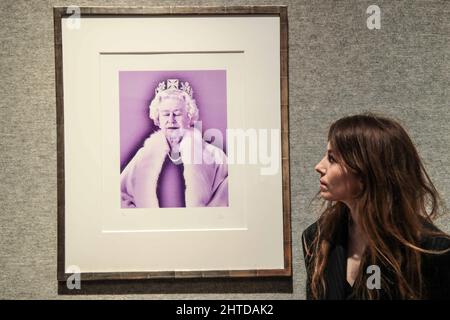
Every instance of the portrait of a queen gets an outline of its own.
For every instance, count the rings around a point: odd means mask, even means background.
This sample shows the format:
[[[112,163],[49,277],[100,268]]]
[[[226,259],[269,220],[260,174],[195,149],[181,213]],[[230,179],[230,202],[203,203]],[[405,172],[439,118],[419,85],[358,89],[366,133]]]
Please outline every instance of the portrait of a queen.
[[[154,96],[149,107],[149,121],[153,121],[157,130],[150,135],[125,167],[120,175],[121,203],[122,208],[165,208],[188,207],[223,207],[228,206],[228,179],[227,156],[221,149],[203,140],[202,133],[193,125],[200,120],[200,113],[194,98],[194,90],[187,81],[183,82],[179,79],[167,79],[159,83],[154,90]]]

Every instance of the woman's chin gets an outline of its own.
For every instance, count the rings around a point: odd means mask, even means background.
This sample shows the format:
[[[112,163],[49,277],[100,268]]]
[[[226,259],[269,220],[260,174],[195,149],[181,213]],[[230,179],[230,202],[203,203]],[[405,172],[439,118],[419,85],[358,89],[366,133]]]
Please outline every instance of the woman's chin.
[[[329,192],[325,191],[320,191],[320,195],[322,199],[329,201],[333,201],[334,200],[332,196],[331,196]]]

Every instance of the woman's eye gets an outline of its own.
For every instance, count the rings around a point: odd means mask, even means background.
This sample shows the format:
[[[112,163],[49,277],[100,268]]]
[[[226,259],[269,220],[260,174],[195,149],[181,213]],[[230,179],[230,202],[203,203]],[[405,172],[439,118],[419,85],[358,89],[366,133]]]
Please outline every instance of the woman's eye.
[[[331,163],[335,162],[335,160],[333,156],[329,155],[328,156],[328,161]]]

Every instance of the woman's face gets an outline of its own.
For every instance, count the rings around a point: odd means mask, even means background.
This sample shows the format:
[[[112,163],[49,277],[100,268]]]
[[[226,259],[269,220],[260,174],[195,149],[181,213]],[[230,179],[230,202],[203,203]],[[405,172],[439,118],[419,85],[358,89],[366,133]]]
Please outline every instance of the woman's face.
[[[356,195],[361,188],[361,183],[356,175],[348,170],[344,165],[343,160],[339,158],[337,154],[332,149],[328,142],[327,152],[320,162],[316,165],[315,169],[320,175],[320,194],[325,200],[334,201],[340,201],[348,204],[354,200]]]
[[[172,136],[180,135],[184,129],[190,128],[190,122],[185,105],[185,102],[175,97],[169,97],[162,100],[159,106],[158,112],[159,114],[159,126],[167,137]]]
[[[190,122],[185,105],[185,102],[175,97],[169,97],[162,100],[159,106],[159,123],[161,129],[170,130],[175,130],[181,128],[189,128]]]

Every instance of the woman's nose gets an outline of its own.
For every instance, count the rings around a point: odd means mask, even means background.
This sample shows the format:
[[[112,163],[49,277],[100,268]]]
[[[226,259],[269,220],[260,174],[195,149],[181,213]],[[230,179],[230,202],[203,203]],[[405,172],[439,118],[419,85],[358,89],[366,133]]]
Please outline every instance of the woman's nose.
[[[325,173],[325,169],[322,162],[323,162],[323,158],[315,167],[316,172],[321,173],[319,174],[324,175]]]

